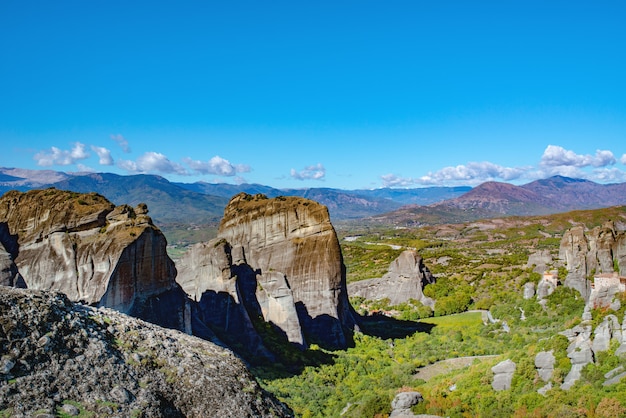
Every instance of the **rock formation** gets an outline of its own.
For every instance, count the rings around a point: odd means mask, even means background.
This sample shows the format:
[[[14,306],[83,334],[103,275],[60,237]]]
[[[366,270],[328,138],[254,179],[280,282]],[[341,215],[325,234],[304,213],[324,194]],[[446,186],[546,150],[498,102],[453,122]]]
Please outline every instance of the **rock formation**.
[[[524,284],[523,289],[523,298],[527,300],[533,298],[535,295],[535,284],[532,282],[528,282]]]
[[[540,273],[541,274],[549,270],[549,266],[553,263],[553,260],[549,250],[538,250],[533,253],[529,255],[529,258],[527,264],[527,268],[532,268],[534,272]]]
[[[513,375],[516,369],[516,364],[512,360],[508,359],[503,361],[492,367],[493,376],[492,387],[495,391],[509,390],[511,386]]]
[[[3,416],[105,416],[182,417],[186,416],[229,417],[280,417],[293,416],[287,407],[262,390],[241,361],[231,352],[212,343],[172,330],[162,328],[105,308],[98,309],[72,303],[62,293],[0,287],[0,410]]]
[[[0,284],[64,292],[71,300],[97,306],[106,306],[169,327],[191,332],[191,309],[182,290],[175,282],[176,270],[174,264],[167,254],[165,237],[152,223],[146,206],[141,204],[135,208],[123,205],[117,207],[98,194],[81,194],[53,189],[6,193],[0,200],[0,266],[2,270]]]
[[[544,351],[537,354],[535,358],[535,366],[537,370],[539,377],[545,382],[549,382],[552,376],[554,369],[554,365],[556,360],[552,350],[550,351]]]
[[[330,221],[326,207],[307,199],[292,197],[280,197],[269,199],[262,195],[252,196],[241,192],[232,198],[225,210],[219,229],[218,237],[210,242],[193,246],[179,262],[178,281],[186,292],[199,302],[204,318],[225,333],[231,327],[242,330],[251,330],[256,318],[272,323],[288,340],[301,346],[313,343],[332,348],[343,348],[349,344],[352,329],[356,326],[355,316],[348,302],[343,261],[336,233]],[[219,312],[215,312],[215,300],[222,307]]]
[[[566,265],[568,273],[564,284],[579,291],[587,302],[591,293],[591,285],[590,278],[592,274],[610,273],[614,272],[617,266],[618,273],[622,276],[626,275],[626,232],[617,228],[615,222],[610,221],[587,232],[582,226],[573,227],[564,234],[560,244],[559,257]]]
[[[594,331],[594,337],[592,347],[593,352],[596,353],[609,350],[611,340],[615,340],[619,343],[622,343],[622,334],[620,325],[618,319],[615,315],[610,314],[605,316],[602,322],[598,325]]]
[[[409,391],[407,392],[401,392],[396,395],[391,403],[392,411],[389,417],[392,418],[402,418],[415,417],[416,415],[411,411],[411,407],[418,404],[424,400],[422,395],[418,392],[414,391]]]
[[[410,299],[414,299],[419,301],[423,304],[432,308],[434,305],[434,300],[423,295],[422,289],[428,284],[434,283],[435,280],[429,269],[424,265],[422,257],[412,250],[406,250],[401,253],[400,256],[391,263],[388,272],[381,278],[368,279],[348,284],[348,292],[350,296],[359,296],[369,300],[376,300],[385,298],[389,298],[391,306],[406,302]]]
[[[590,339],[592,331],[592,325],[577,325],[574,328],[558,333],[567,337],[570,343],[567,349],[567,355],[570,359],[571,363],[571,368],[564,380],[561,386],[562,389],[567,390],[573,386],[576,381],[580,379],[583,368],[588,364],[594,361],[594,354],[592,348],[592,343]]]

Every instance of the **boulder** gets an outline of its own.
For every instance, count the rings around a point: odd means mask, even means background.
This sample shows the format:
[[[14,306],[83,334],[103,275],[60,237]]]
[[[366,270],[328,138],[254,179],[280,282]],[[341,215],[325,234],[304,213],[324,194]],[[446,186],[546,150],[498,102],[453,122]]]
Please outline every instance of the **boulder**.
[[[294,416],[287,407],[262,389],[240,359],[229,350],[208,341],[154,325],[107,308],[96,308],[72,303],[62,293],[0,287],[0,323],[5,332],[0,332],[0,345],[6,352],[4,371],[0,366],[0,411],[8,411],[11,416],[41,416],[42,411],[48,411],[50,416],[71,415],[88,416],[109,416],[128,417],[138,415],[152,417],[285,417]],[[76,408],[65,406],[70,399]]]
[[[538,353],[535,358],[535,366],[540,377],[544,382],[548,382],[551,378],[554,370],[554,365],[556,360],[553,353],[553,349],[552,351]]]
[[[511,388],[511,384],[513,375],[516,369],[516,364],[512,360],[508,359],[501,362],[491,368],[493,374],[492,388],[497,391],[507,390]]]
[[[624,366],[618,366],[618,367],[606,373],[604,376],[606,380],[603,382],[603,386],[610,386],[618,383],[623,379],[626,377],[626,373],[624,370]]]
[[[535,284],[532,282],[528,282],[524,284],[523,289],[523,298],[527,300],[533,298],[535,295]]]
[[[594,353],[609,350],[611,340],[614,339],[621,343],[622,339],[622,335],[620,325],[616,316],[611,314],[604,317],[603,321],[598,325],[594,331],[594,337],[592,345],[592,349]]]
[[[547,384],[537,390],[538,393],[544,396],[546,396],[548,391],[550,391],[552,388],[552,382],[548,382]]]
[[[392,411],[389,417],[391,418],[412,417],[416,417],[413,413],[410,408],[418,403],[423,402],[423,398],[420,392],[413,391],[407,392],[401,392],[396,395],[391,403]]]
[[[580,379],[583,368],[588,364],[594,362],[594,354],[592,350],[592,343],[590,339],[592,330],[591,325],[577,325],[574,328],[558,333],[567,337],[570,343],[567,349],[567,354],[571,362],[571,368],[564,380],[561,386],[562,390],[567,390],[573,386],[576,381]]]
[[[533,268],[533,271],[541,274],[549,270],[548,266],[552,264],[553,260],[549,250],[539,250],[529,255],[527,264],[527,268]]]
[[[390,265],[388,272],[381,278],[376,278],[359,281],[348,284],[348,292],[350,296],[359,296],[369,300],[376,300],[388,298],[391,305],[396,305],[413,299],[418,301],[427,306],[434,307],[434,300],[425,296],[422,291],[425,286],[434,282],[435,280],[429,269],[424,265],[422,257],[412,250],[405,250]]]
[[[542,300],[546,298],[554,292],[556,288],[553,282],[550,281],[543,278],[538,282],[536,296],[538,300]]]

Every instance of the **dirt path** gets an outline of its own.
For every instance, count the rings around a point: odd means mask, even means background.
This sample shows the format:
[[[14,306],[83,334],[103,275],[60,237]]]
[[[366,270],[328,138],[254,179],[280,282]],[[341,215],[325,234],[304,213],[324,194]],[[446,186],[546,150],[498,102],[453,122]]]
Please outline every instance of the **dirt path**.
[[[436,376],[466,367],[470,366],[475,359],[483,360],[498,357],[498,355],[485,355],[481,356],[471,356],[454,358],[443,360],[421,368],[419,368],[413,377],[427,381]]]

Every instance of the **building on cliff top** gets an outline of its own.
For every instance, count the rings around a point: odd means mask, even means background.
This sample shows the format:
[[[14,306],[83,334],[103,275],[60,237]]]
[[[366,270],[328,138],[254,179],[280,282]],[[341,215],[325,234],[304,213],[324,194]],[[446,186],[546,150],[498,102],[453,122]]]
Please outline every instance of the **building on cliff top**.
[[[597,290],[614,287],[618,288],[618,292],[626,292],[626,277],[620,276],[616,271],[611,273],[603,273],[594,275],[594,279],[591,285],[591,288]]]

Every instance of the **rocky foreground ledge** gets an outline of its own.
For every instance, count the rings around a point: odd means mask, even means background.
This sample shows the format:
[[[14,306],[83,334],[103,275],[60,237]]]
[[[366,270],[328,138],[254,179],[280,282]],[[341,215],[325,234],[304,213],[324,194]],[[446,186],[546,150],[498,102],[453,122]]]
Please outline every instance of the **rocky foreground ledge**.
[[[72,416],[90,412],[92,416],[178,417],[193,416],[234,417],[280,417],[293,416],[288,408],[262,389],[240,360],[228,350],[206,341],[172,330],[165,329],[105,308],[97,309],[73,303],[62,293],[0,287],[0,416],[52,416],[60,414]]]

